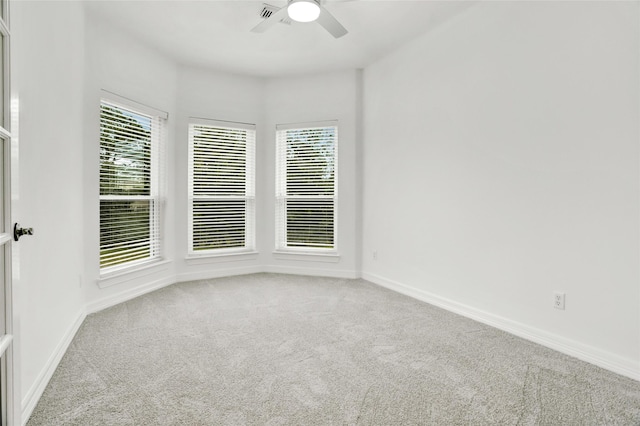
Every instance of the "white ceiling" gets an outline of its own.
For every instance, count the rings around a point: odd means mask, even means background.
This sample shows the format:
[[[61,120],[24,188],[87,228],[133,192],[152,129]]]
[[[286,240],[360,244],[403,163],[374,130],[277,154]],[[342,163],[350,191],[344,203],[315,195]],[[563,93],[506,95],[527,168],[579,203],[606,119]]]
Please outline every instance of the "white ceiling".
[[[410,1],[396,0],[327,0],[322,3],[350,33],[336,40],[317,23],[278,24],[261,34],[249,31],[263,19],[258,14],[264,2],[279,7],[286,6],[286,0],[251,1],[247,0],[127,0],[92,0],[85,3],[90,15],[107,21],[173,58],[179,63],[256,76],[275,76],[329,71],[338,69],[361,68],[413,38],[432,29],[471,6],[474,2],[449,0],[445,1],[417,0]]]

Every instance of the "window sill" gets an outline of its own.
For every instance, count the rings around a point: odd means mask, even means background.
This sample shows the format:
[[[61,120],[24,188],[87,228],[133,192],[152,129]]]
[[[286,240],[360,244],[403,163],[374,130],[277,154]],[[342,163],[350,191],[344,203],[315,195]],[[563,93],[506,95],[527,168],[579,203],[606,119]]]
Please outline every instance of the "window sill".
[[[105,288],[137,279],[143,277],[167,270],[171,260],[160,259],[122,269],[104,274],[100,276],[97,282],[99,288]]]
[[[200,254],[202,255],[195,254],[191,254],[186,257],[185,260],[188,264],[204,264],[222,262],[256,260],[259,254],[257,251],[242,251],[240,252],[214,253]]]
[[[338,263],[340,260],[340,255],[336,252],[321,252],[299,251],[293,251],[277,250],[273,252],[274,258],[281,260],[306,261],[318,262],[333,263]]]

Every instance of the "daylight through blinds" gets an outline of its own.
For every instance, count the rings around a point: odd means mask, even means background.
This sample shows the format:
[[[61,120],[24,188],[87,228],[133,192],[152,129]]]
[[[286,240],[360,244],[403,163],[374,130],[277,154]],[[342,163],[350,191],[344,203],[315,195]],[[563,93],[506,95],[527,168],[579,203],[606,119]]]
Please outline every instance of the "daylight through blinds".
[[[255,130],[253,125],[247,125],[209,120],[199,120],[189,125],[189,166],[190,252],[198,254],[203,254],[209,251],[253,249],[254,243],[254,205],[255,201],[254,182]]]
[[[337,125],[330,126],[278,129],[277,134],[277,246],[281,249],[336,249],[337,163]]]
[[[158,161],[158,146],[160,119],[102,100],[100,119],[100,269],[124,266],[159,256],[159,238],[158,185],[157,181]]]

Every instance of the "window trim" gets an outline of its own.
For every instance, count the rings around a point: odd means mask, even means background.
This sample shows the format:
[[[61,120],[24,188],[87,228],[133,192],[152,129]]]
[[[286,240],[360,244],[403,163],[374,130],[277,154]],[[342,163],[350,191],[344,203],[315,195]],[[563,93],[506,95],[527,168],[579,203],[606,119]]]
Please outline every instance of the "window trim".
[[[166,263],[163,244],[164,226],[163,227],[166,170],[165,159],[167,123],[169,115],[168,113],[116,94],[101,88],[100,95],[99,109],[105,103],[151,117],[152,122],[158,123],[156,133],[152,132],[152,143],[150,172],[152,185],[149,195],[125,197],[127,199],[135,198],[153,200],[150,220],[154,223],[154,229],[151,234],[155,233],[156,241],[149,241],[152,248],[157,252],[151,257],[130,261],[122,264],[103,267],[99,266],[99,274],[98,283],[101,288],[129,280],[126,275],[162,265]],[[99,190],[98,197],[99,201],[118,198],[120,196],[110,195],[101,195]],[[99,167],[99,175],[101,175],[101,167]]]
[[[187,147],[188,151],[187,194],[187,253],[185,260],[191,263],[199,263],[198,260],[222,258],[241,258],[245,256],[251,257],[257,253],[256,248],[256,158],[257,125],[251,123],[194,117],[189,117],[187,125],[188,131]],[[199,250],[194,250],[193,241],[194,220],[193,213],[193,202],[195,198],[193,186],[194,182],[193,176],[194,172],[194,148],[192,136],[193,126],[204,126],[215,128],[242,130],[253,133],[247,140],[245,166],[250,168],[250,175],[245,176],[245,194],[241,196],[220,196],[221,199],[234,199],[250,201],[252,206],[245,205],[245,245],[241,247],[235,247]],[[215,199],[217,196],[204,196],[203,199]],[[251,214],[247,214],[250,209]]]
[[[339,236],[338,232],[339,190],[339,121],[336,119],[311,122],[285,123],[276,125],[276,145],[275,154],[276,158],[275,213],[275,246],[273,253],[275,258],[287,260],[309,260],[315,257],[324,261],[333,262],[339,261]],[[333,149],[334,159],[334,175],[333,202],[333,247],[329,248],[309,247],[286,247],[286,235],[282,239],[281,234],[286,232],[286,208],[284,204],[288,198],[286,192],[286,173],[285,171],[284,195],[281,194],[282,190],[279,180],[281,175],[280,169],[283,165],[280,156],[281,151],[279,133],[283,131],[312,129],[332,127],[336,130]],[[283,215],[281,210],[285,210]]]
[[[184,258],[187,263],[194,265],[214,263],[218,262],[243,261],[256,260],[260,253],[255,250],[249,250],[245,251],[240,251],[220,253],[192,256],[187,256]]]
[[[104,101],[118,105],[126,108],[135,110],[137,112],[147,115],[159,118],[164,120],[168,120],[169,116],[167,112],[157,109],[142,103],[140,103],[112,92],[105,89],[101,89],[100,102]]]
[[[317,252],[286,250],[277,249],[273,251],[273,257],[278,260],[297,261],[309,261],[329,263],[339,263],[341,258],[341,257],[337,251],[329,251]]]
[[[97,282],[99,288],[105,288],[151,275],[168,270],[168,266],[171,262],[170,260],[154,258],[153,260],[147,260],[141,263],[107,273],[100,276]]]

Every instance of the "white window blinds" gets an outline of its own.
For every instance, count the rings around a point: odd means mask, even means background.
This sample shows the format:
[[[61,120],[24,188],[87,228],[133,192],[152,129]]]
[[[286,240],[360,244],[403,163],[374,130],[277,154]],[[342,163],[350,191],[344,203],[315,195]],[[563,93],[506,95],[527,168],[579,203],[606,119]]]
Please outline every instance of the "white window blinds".
[[[276,242],[277,250],[336,251],[337,219],[337,154],[338,132],[337,122],[326,122],[307,125],[278,126],[276,134],[277,155],[276,170]]]
[[[189,130],[189,238],[190,254],[221,253],[254,249],[255,195],[255,126],[250,124],[223,122],[211,120],[191,119]]]
[[[100,120],[100,266],[102,274],[114,270],[140,263],[160,257],[160,144],[164,119],[159,116],[150,115],[104,99],[101,103]]]

